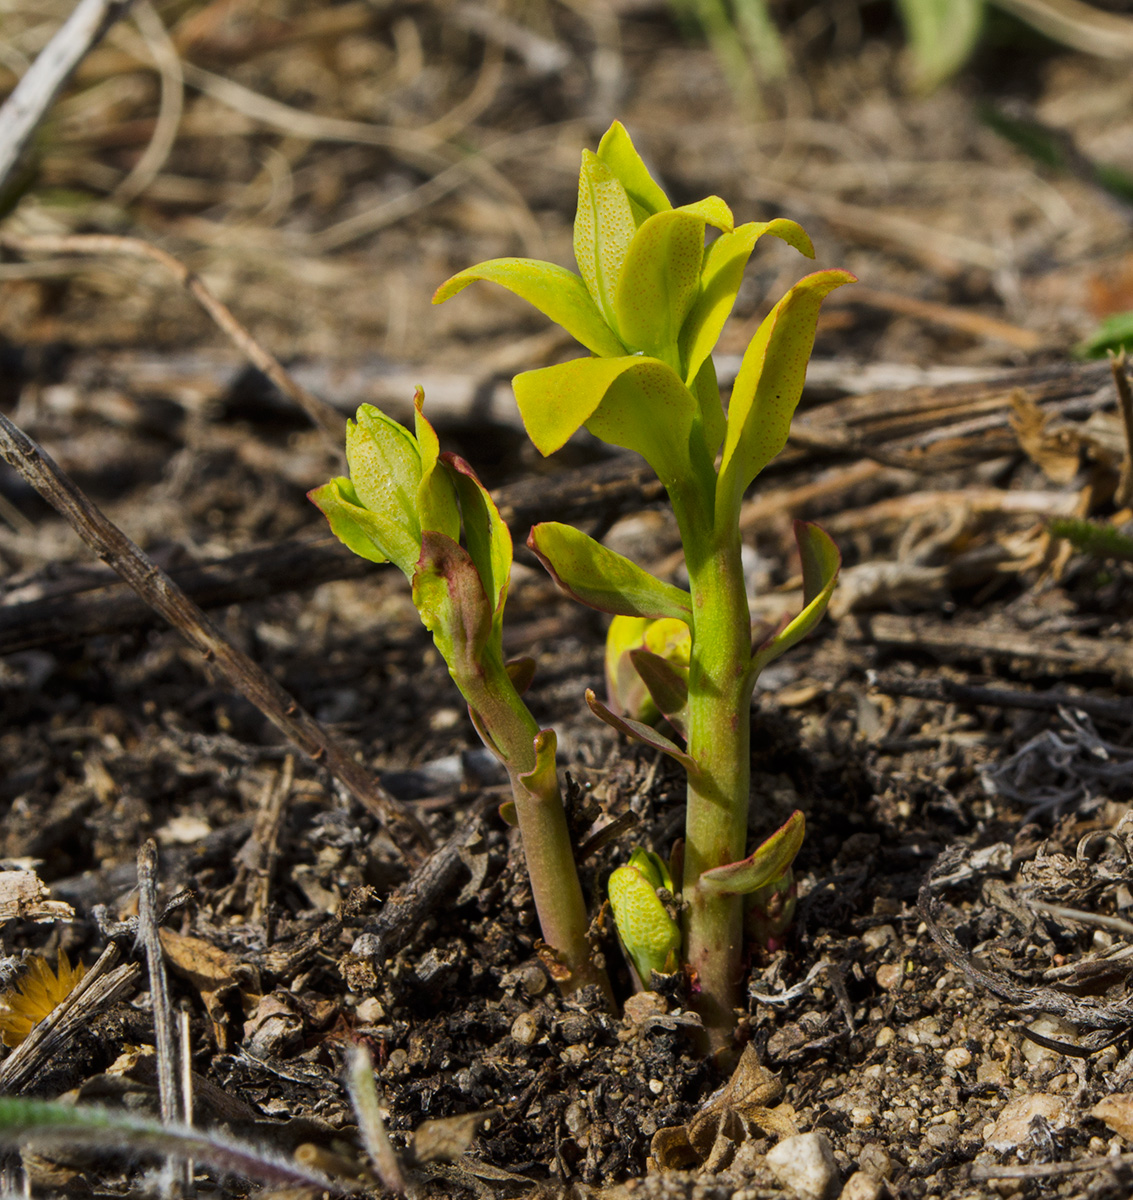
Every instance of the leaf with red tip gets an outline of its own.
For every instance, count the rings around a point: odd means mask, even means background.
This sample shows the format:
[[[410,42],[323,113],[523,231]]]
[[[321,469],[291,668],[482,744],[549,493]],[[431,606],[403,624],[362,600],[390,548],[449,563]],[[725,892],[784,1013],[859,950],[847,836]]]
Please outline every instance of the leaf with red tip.
[[[513,828],[518,828],[518,814],[514,800],[509,799],[505,801],[498,806],[498,812],[502,820],[508,825]]]
[[[687,668],[682,669],[674,665],[667,659],[644,648],[630,650],[629,656],[637,673],[645,685],[657,709],[679,733],[684,734],[684,721],[683,714],[688,702]]]
[[[697,887],[707,895],[714,896],[750,894],[778,879],[791,866],[805,838],[805,817],[800,811],[795,811],[785,824],[765,841],[746,859],[704,872],[699,877]]]
[[[521,696],[528,690],[533,680],[536,670],[536,660],[528,655],[508,661],[505,665],[505,669],[517,693]]]
[[[538,732],[533,741],[536,764],[532,770],[520,775],[520,779],[529,792],[552,803],[560,804],[556,763],[557,737],[553,729],[543,729]]]
[[[666,754],[681,764],[690,774],[696,772],[698,768],[694,759],[673,742],[652,728],[637,721],[617,715],[598,700],[592,689],[586,691],[586,701],[592,712],[611,727],[631,738]]]
[[[752,684],[766,666],[804,638],[816,627],[824,614],[836,584],[841,562],[840,552],[831,538],[816,524],[796,520],[795,532],[801,560],[804,585],[804,609],[758,648],[749,669]]]
[[[440,456],[449,470],[459,498],[464,530],[464,538],[469,555],[476,566],[493,611],[495,626],[500,626],[509,583],[513,552],[510,530],[500,517],[495,504],[469,464],[458,456],[446,453]]]

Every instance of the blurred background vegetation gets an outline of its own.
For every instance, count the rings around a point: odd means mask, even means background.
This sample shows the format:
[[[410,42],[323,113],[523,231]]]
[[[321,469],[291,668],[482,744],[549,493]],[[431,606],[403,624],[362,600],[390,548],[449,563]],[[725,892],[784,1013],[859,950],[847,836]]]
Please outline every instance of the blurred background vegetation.
[[[26,233],[94,231],[138,234],[181,256],[283,357],[459,363],[501,372],[561,352],[554,334],[502,296],[432,312],[427,301],[435,284],[464,263],[513,252],[567,262],[578,152],[618,115],[677,198],[713,190],[729,198],[741,220],[785,213],[808,224],[823,263],[850,266],[864,281],[826,316],[819,351],[900,362],[1009,362],[1037,352],[1061,353],[1095,335],[1099,322],[1133,308],[1129,226],[1133,189],[1133,18],[1127,4],[1048,0],[806,0],[341,0],[141,0],[83,65],[41,132],[18,193],[7,196],[9,229]],[[105,260],[0,261],[0,336],[22,344],[181,347],[217,341],[205,318],[154,268]],[[8,91],[71,9],[71,0],[1,0],[0,89]],[[763,256],[733,320],[735,344],[799,266],[786,249]]]

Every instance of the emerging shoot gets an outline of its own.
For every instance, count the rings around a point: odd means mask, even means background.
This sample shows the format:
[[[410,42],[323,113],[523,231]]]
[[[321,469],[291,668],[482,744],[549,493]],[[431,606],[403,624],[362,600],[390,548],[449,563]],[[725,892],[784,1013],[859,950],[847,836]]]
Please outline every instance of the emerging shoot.
[[[822,299],[854,277],[844,270],[822,270],[802,278],[776,304],[750,341],[725,411],[711,354],[738,295],[746,263],[760,238],[770,234],[813,258],[811,242],[799,225],[784,219],[738,225],[725,202],[716,196],[674,208],[641,159],[622,125],[615,121],[594,152],[583,151],[574,239],[577,274],[555,264],[513,258],[492,260],[462,271],[439,288],[433,302],[444,302],[475,281],[495,282],[527,300],[581,343],[590,355],[516,376],[514,392],[529,437],[542,454],[554,453],[579,429],[644,456],[666,488],[679,526],[690,585],[686,592],[566,525],[550,523],[535,526],[528,542],[563,590],[592,607],[640,623],[612,630],[606,668],[612,708],[588,693],[591,710],[613,727],[673,757],[688,773],[688,797],[680,890],[683,957],[713,1049],[729,1044],[740,997],[746,897],[754,897],[751,921],[759,937],[778,939],[794,895],[789,867],[802,838],[801,813],[746,858],[750,791],[750,703],[759,671],[813,630],[826,609],[840,565],[838,550],[818,526],[795,524],[804,578],[804,609],[771,636],[754,647],[740,554],[739,510],[743,494],[763,468],[783,449],[801,393]],[[636,878],[615,874],[610,891],[622,939],[641,976],[670,954],[651,876],[631,859]],[[676,742],[649,723],[664,715]],[[680,624],[688,628],[688,648],[678,650]],[[650,642],[650,622],[668,622]],[[709,225],[718,235],[706,245]]]

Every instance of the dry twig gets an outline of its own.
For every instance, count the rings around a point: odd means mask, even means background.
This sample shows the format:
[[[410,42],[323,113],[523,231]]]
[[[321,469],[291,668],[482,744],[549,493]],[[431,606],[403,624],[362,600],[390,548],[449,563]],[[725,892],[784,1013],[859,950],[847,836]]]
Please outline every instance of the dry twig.
[[[79,63],[110,27],[128,11],[133,0],[81,0],[71,15],[36,59],[0,110],[0,193],[5,189],[36,129]]]
[[[221,672],[225,679],[310,757],[324,765],[383,824],[404,856],[413,863],[420,859],[420,848],[431,848],[431,836],[414,814],[384,790],[368,771],[253,660],[229,643],[219,630],[185,594],[141,549],[91,503],[66,475],[29,437],[0,413],[0,453],[18,473],[64,516],[88,546],[115,570]]]
[[[137,857],[138,885],[138,936],[146,955],[153,1015],[161,1119],[166,1125],[178,1121],[175,1049],[170,996],[158,926],[157,885],[158,851],[154,839],[147,839],[140,848]],[[188,1122],[191,1112],[183,1118]]]
[[[279,390],[305,412],[314,424],[324,432],[337,453],[341,453],[345,427],[344,419],[335,409],[295,382],[275,357],[261,346],[228,309],[185,264],[163,250],[141,239],[108,235],[24,236],[3,233],[0,237],[0,246],[17,253],[80,254],[118,254],[155,261],[174,276],[253,365],[272,381]]]

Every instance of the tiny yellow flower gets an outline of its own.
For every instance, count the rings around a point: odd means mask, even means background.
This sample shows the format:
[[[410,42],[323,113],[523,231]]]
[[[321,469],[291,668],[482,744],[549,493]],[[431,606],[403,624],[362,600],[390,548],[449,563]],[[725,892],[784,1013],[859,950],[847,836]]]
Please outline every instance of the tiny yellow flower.
[[[87,969],[81,962],[72,967],[65,952],[60,948],[55,972],[51,969],[46,958],[37,955],[29,959],[27,968],[15,987],[0,997],[0,1039],[6,1047],[14,1047],[23,1042],[34,1026],[50,1014],[84,976]]]

